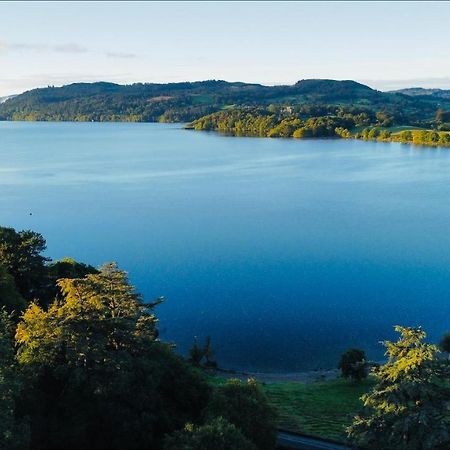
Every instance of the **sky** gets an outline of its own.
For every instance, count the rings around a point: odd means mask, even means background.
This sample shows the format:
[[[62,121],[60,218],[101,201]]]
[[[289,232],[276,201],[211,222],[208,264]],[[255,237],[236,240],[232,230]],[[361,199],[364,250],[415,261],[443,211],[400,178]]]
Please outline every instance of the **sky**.
[[[450,60],[448,46],[450,42],[450,2],[268,2],[106,2],[52,2],[0,2],[0,96],[19,93],[32,88],[76,82],[107,81],[120,83],[192,81],[210,79],[252,82],[266,84],[290,84],[306,78],[354,79],[381,90],[415,86],[445,88],[450,89]]]

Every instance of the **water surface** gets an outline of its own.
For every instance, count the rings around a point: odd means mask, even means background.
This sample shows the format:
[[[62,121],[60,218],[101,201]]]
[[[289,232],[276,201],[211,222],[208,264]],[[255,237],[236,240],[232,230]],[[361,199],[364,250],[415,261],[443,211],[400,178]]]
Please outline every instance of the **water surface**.
[[[219,363],[224,367],[272,371],[287,371],[334,366],[341,352],[351,346],[363,347],[374,360],[383,356],[379,341],[393,336],[392,325],[423,325],[433,340],[450,328],[450,151],[402,145],[338,140],[294,140],[226,137],[215,134],[182,130],[181,125],[92,123],[0,123],[0,223],[20,229],[29,228],[41,232],[47,238],[49,255],[56,259],[67,255],[95,265],[114,260],[129,272],[131,280],[148,299],[163,295],[168,299],[158,310],[163,338],[177,343],[180,353],[189,349],[193,336],[211,335]]]

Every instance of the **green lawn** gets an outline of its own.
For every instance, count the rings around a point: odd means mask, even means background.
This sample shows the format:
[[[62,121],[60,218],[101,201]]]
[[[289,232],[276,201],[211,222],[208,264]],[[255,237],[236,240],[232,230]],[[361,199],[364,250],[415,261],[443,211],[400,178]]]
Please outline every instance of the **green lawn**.
[[[380,126],[380,129],[384,129],[389,131],[392,133],[398,133],[402,131],[409,130],[413,131],[416,130],[423,130],[426,128],[423,128],[411,126],[403,125],[405,126],[400,126],[381,128]]]
[[[362,132],[365,128],[376,128],[381,131],[382,130],[387,130],[394,134],[402,131],[409,130],[413,131],[414,130],[423,130],[424,128],[417,127],[405,125],[400,125],[402,126],[385,127],[381,127],[377,126],[378,127],[370,126],[360,126],[350,129],[353,134]]]
[[[366,380],[359,383],[355,383],[342,379],[307,384],[294,382],[275,384],[265,384],[264,388],[271,403],[277,411],[279,416],[279,427],[289,430],[336,440],[345,440],[345,427],[351,424],[352,418],[360,409],[362,405],[360,398],[364,393],[369,391],[374,384],[373,380]]]
[[[355,383],[341,378],[334,380],[321,382],[307,383],[297,382],[271,383],[261,384],[278,415],[278,426],[287,430],[339,441],[344,441],[346,437],[345,428],[350,425],[354,416],[360,411],[362,404],[360,397],[374,386],[375,381],[371,378]],[[226,382],[224,378],[212,376],[208,379],[212,386],[219,386]]]

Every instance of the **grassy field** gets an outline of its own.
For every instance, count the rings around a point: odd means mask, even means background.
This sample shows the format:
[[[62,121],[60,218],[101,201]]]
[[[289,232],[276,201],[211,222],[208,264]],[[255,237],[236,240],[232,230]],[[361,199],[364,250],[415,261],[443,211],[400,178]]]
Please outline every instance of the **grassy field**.
[[[340,441],[345,441],[345,428],[350,425],[354,416],[362,408],[361,396],[372,388],[374,384],[374,379],[368,379],[358,383],[339,378],[331,381],[308,383],[294,382],[262,384],[271,404],[278,413],[278,426],[287,430]],[[217,386],[226,382],[224,378],[211,376],[210,381],[211,386]]]
[[[376,128],[381,131],[381,130],[385,130],[389,131],[394,134],[402,131],[409,130],[413,131],[414,130],[424,130],[424,128],[417,127],[405,125],[401,125],[403,126],[383,127],[361,126],[353,128],[351,131],[353,134],[362,132],[365,128]]]
[[[336,440],[345,440],[345,427],[351,424],[354,415],[360,410],[362,405],[360,398],[364,393],[369,391],[374,384],[373,380],[366,380],[359,383],[355,383],[342,379],[316,383],[289,383],[269,384],[263,385],[271,403],[277,411],[279,416],[279,426],[288,430]]]

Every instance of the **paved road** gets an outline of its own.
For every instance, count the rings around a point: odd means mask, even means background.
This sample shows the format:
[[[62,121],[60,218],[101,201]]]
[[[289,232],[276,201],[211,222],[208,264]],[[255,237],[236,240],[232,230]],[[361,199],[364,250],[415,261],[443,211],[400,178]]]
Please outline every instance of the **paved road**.
[[[344,445],[316,438],[305,436],[284,431],[279,431],[277,441],[278,447],[282,449],[313,450],[358,450]]]

